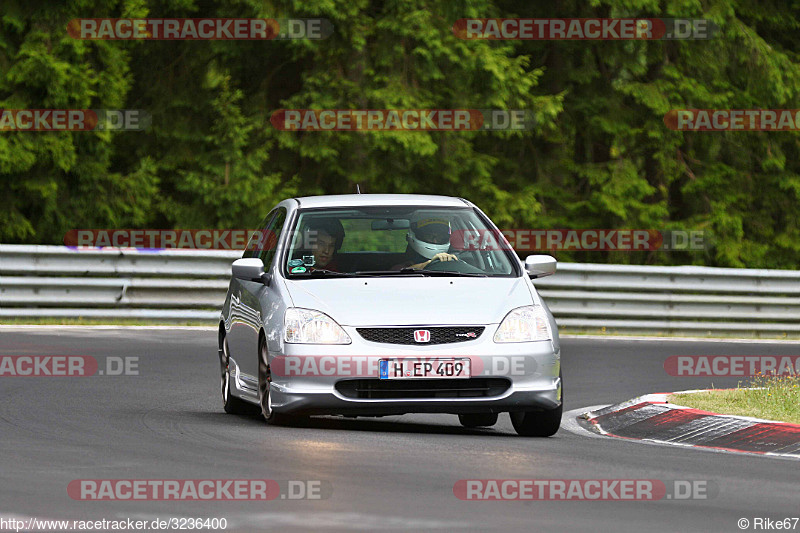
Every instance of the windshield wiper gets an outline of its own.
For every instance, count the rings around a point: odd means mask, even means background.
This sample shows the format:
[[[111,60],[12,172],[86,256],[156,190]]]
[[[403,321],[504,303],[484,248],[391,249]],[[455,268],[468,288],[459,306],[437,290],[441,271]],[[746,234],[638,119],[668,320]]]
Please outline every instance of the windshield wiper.
[[[323,269],[316,269],[310,272],[302,273],[295,273],[295,275],[300,274],[300,275],[305,274],[308,276],[315,276],[319,277],[326,276],[352,277],[352,274],[339,272],[331,270]]]
[[[476,277],[487,277],[487,274],[479,273],[466,273],[455,271],[438,271],[423,270],[417,271],[424,275],[431,276],[453,276]]]
[[[372,276],[395,275],[423,275],[422,271],[410,268],[404,268],[400,270],[385,270],[363,271],[358,271],[353,274],[363,276]]]
[[[293,275],[300,277],[371,277],[387,275],[416,275],[421,276],[425,274],[419,270],[409,269],[404,269],[401,271],[390,270],[382,271],[359,271],[351,273],[345,273],[324,269],[317,269],[304,273],[296,273]]]
[[[358,275],[372,276],[393,275],[406,275],[429,276],[454,276],[477,277],[487,277],[487,274],[475,273],[464,273],[453,271],[432,271],[419,269],[415,269],[408,267],[398,270],[363,271],[358,271],[353,274]]]

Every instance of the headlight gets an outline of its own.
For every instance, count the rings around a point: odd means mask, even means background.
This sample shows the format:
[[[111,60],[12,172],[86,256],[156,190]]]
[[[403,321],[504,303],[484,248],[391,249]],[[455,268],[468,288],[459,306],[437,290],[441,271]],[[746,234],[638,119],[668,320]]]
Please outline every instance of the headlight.
[[[548,318],[544,307],[537,305],[531,305],[517,308],[509,312],[501,323],[494,337],[494,342],[501,343],[543,341],[552,339]]]
[[[318,311],[300,308],[287,308],[285,315],[284,341],[288,343],[313,344],[351,344],[351,339],[338,323],[327,315]]]

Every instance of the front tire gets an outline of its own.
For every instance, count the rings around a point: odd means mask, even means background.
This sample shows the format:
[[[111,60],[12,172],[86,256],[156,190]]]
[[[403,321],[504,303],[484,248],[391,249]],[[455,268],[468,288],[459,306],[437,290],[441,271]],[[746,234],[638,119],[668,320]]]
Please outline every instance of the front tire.
[[[271,382],[272,382],[270,368],[268,364],[268,353],[265,339],[262,337],[259,343],[259,371],[258,375],[259,383],[259,403],[261,407],[261,412],[264,419],[269,425],[288,425],[294,421],[295,417],[274,411],[272,407],[271,392],[272,391]]]
[[[514,412],[510,413],[512,424],[517,433],[521,436],[542,437],[548,437],[553,435],[558,431],[561,421],[563,409],[563,404],[556,409],[539,411]]]

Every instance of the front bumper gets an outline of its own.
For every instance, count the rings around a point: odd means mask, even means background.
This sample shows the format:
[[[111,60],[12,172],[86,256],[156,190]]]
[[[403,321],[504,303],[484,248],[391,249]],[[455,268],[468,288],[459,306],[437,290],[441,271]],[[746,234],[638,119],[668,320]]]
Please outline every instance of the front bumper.
[[[373,416],[398,415],[408,413],[448,413],[455,414],[478,413],[495,413],[557,408],[561,403],[561,386],[560,379],[556,378],[553,388],[549,390],[527,391],[511,391],[499,397],[474,399],[369,399],[371,400],[344,398],[336,393],[303,392],[273,389],[273,409],[279,412],[312,415],[329,414]]]
[[[276,412],[304,414],[331,414],[375,416],[410,413],[493,413],[557,408],[561,403],[560,356],[557,345],[550,341],[495,344],[492,337],[497,326],[488,326],[481,337],[473,341],[432,346],[387,344],[365,341],[353,328],[344,327],[354,343],[347,345],[330,346],[283,344],[283,354],[270,354],[270,366],[284,371],[272,373],[272,406]],[[507,381],[507,388],[496,394],[479,397],[464,397],[356,398],[344,395],[337,387],[337,383],[348,380],[378,380],[377,360],[394,357],[431,358],[468,357],[472,362],[472,378],[498,378]],[[409,380],[396,380],[395,383],[407,383]],[[435,380],[423,380],[434,386]],[[289,365],[294,371],[285,371]],[[293,365],[285,364],[292,359]]]

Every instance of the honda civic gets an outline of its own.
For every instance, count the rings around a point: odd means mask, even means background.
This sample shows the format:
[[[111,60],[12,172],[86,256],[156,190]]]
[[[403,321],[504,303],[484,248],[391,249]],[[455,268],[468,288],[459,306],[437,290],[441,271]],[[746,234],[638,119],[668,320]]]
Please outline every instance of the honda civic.
[[[467,427],[494,426],[500,413],[508,412],[515,431],[522,436],[551,436],[559,429],[563,405],[560,348],[555,319],[530,280],[556,273],[556,259],[547,255],[531,255],[521,261],[496,225],[476,206],[462,198],[423,195],[355,194],[292,198],[280,202],[264,219],[240,258],[232,263],[232,276],[220,317],[218,340],[222,400],[226,413],[260,412],[269,424],[290,424],[310,415],[378,416],[412,413],[452,413]]]

